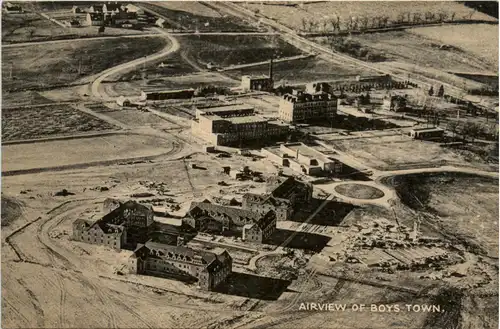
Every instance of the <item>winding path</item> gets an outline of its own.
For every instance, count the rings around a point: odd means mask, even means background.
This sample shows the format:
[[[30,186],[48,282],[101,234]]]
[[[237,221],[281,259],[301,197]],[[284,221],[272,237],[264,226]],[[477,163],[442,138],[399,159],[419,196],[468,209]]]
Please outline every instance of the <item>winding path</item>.
[[[169,55],[179,50],[180,46],[177,40],[168,33],[160,29],[154,29],[156,30],[170,41],[171,44],[166,47],[161,51],[152,55],[147,56],[143,58],[136,59],[126,63],[113,67],[102,72],[97,79],[95,79],[91,86],[91,93],[95,98],[100,99],[107,101],[111,101],[114,99],[110,97],[104,92],[101,92],[100,88],[100,84],[106,79],[112,75],[125,71],[132,69],[138,65],[149,62],[154,61]]]

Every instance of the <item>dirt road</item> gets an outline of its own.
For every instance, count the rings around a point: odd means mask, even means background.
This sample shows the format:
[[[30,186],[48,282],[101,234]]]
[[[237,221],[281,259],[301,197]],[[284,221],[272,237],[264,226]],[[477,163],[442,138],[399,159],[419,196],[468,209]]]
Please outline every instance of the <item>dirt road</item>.
[[[94,97],[100,99],[107,101],[114,100],[105,93],[100,91],[100,84],[106,79],[112,75],[115,74],[132,69],[138,65],[149,62],[157,60],[161,58],[169,55],[177,51],[180,47],[178,41],[174,38],[168,33],[160,29],[154,29],[156,30],[170,41],[170,45],[168,46],[158,53],[134,60],[114,67],[106,70],[100,74],[98,78],[92,83],[91,88],[91,92]]]

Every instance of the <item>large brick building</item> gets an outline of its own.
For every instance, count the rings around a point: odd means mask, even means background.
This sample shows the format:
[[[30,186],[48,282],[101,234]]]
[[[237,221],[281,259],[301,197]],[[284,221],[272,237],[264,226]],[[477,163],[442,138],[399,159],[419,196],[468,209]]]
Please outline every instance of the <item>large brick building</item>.
[[[228,276],[232,271],[232,259],[226,250],[220,249],[214,249],[207,251],[179,246],[175,246],[148,241],[144,244],[138,244],[128,261],[127,266],[130,273],[151,275],[158,276],[165,276],[172,278],[197,281],[199,286],[203,289],[208,290],[212,290],[225,281]]]
[[[252,211],[238,208],[213,204],[206,202],[193,202],[183,222],[199,231],[209,232],[217,234],[232,233],[242,237],[243,240],[251,242],[257,242],[261,243],[265,241],[272,235],[276,228],[276,214],[273,210],[265,213]]]
[[[264,141],[270,139],[284,139],[287,135],[289,131],[289,126],[280,122],[267,119],[256,115],[254,109],[246,105],[227,105],[225,106],[197,109],[196,112],[196,118],[192,122],[192,133],[214,145],[233,145],[238,146],[250,141]]]
[[[274,211],[276,214],[277,220],[289,220],[295,211],[302,206],[309,204],[312,198],[313,186],[309,183],[297,181],[294,177],[290,177],[283,179],[278,179],[271,181],[268,187],[267,193],[263,195],[248,193],[243,196],[242,208],[256,212],[263,213],[270,211]]]
[[[337,97],[329,93],[323,91],[319,91],[314,93],[310,93],[294,90],[292,94],[285,94],[281,99],[279,105],[279,118],[286,122],[307,122],[313,120],[326,119],[330,120],[337,114]]]

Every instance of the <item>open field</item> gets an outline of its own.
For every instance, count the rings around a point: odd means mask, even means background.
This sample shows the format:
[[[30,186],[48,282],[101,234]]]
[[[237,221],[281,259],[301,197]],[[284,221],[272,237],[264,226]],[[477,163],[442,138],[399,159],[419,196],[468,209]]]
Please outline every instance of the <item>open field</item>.
[[[2,44],[27,42],[46,41],[52,40],[71,39],[94,37],[151,33],[150,31],[144,31],[106,27],[104,33],[98,33],[98,27],[94,26],[85,26],[70,28],[64,28],[35,13],[27,13],[23,14],[14,14],[16,15],[6,14],[2,15]],[[85,21],[85,14],[77,14],[76,16],[69,11],[59,14],[48,12],[49,17],[61,20],[69,20],[75,18],[80,21]],[[74,5],[70,4],[71,8]]]
[[[441,147],[437,144],[432,142],[425,142],[411,139],[407,136],[396,135],[394,136],[376,137],[330,141],[331,145],[363,162],[365,164],[374,168],[383,170],[392,169],[403,167],[407,168],[413,165],[420,166],[423,164],[430,166],[439,164],[443,161],[466,163],[463,157],[454,153],[450,150]],[[411,153],[411,157],[407,156]]]
[[[463,25],[418,28],[402,31],[358,35],[351,37],[355,41],[384,53],[385,57],[389,60],[402,62],[410,64],[416,64],[420,66],[448,71],[454,70],[468,72],[488,72],[495,69],[489,63],[485,63],[482,55],[487,56],[487,53],[479,56],[478,52],[487,49],[494,54],[498,51],[498,39],[488,38],[489,42],[485,44],[481,38],[474,46],[471,41],[468,45],[457,41],[469,34],[461,31],[471,31],[470,35],[474,35],[474,31],[481,32],[483,26],[486,33],[490,30],[494,31],[497,26],[484,24],[478,25],[467,24]],[[449,37],[438,38],[442,29]],[[490,63],[498,63],[498,57]],[[430,34],[433,30],[435,35]]]
[[[306,3],[294,6],[274,5],[270,4],[264,5],[253,2],[242,4],[247,8],[264,16],[275,19],[280,23],[297,30],[303,29],[303,21],[316,23],[317,30],[323,28],[323,24],[327,24],[326,31],[331,30],[330,21],[334,18],[340,16],[340,29],[345,31],[347,22],[349,17],[368,17],[370,25],[373,18],[382,16],[387,17],[389,26],[393,25],[397,20],[399,15],[413,14],[418,13],[423,17],[425,13],[430,12],[436,15],[441,12],[445,12],[450,16],[455,12],[455,19],[465,19],[495,21],[495,19],[487,15],[477,12],[470,16],[474,11],[464,5],[455,2],[437,1],[433,2],[421,1],[413,1],[410,10],[407,4],[403,2],[391,3],[393,2],[378,2],[368,6],[360,2],[350,2],[346,3],[321,1],[322,2]]]
[[[309,58],[283,62],[273,63],[273,73],[275,83],[283,83],[304,85],[312,81],[328,81],[352,77],[359,75],[374,73],[366,69],[355,67],[348,65],[335,65],[321,58]],[[240,79],[242,75],[257,75],[268,74],[269,66],[267,65],[257,66],[223,72],[228,76]]]
[[[484,24],[476,24],[472,25],[458,25],[435,27],[410,28],[409,32],[418,35],[450,45],[457,47],[461,49],[485,60],[489,63],[495,65],[496,71],[498,71],[498,49],[499,45],[498,34],[498,25]]]
[[[2,66],[3,77],[9,77],[11,68],[13,79],[3,78],[3,90],[16,89],[24,89],[46,87],[71,83],[81,77],[94,74],[119,64],[157,52],[166,46],[166,41],[162,38],[148,37],[133,39],[120,38],[108,40],[81,40],[77,43],[72,42],[47,45],[36,45],[25,47],[1,49],[3,61]],[[81,74],[78,73],[81,62]]]
[[[6,141],[32,139],[46,137],[71,135],[80,132],[94,132],[118,128],[93,116],[74,109],[69,106],[53,105],[55,106],[49,106],[33,108],[4,109],[2,112],[2,140]]]
[[[161,2],[141,3],[140,7],[151,10],[165,17],[175,24],[173,28],[189,30],[197,30],[201,32],[214,31],[257,31],[253,27],[240,19],[220,13],[212,8],[209,4],[196,2],[191,3],[187,6],[179,1]]]
[[[158,116],[154,114],[149,112],[145,112],[135,108],[121,108],[114,104],[107,106],[99,104],[100,105],[89,106],[92,110],[98,113],[101,113],[126,125],[129,127],[154,126],[158,126],[164,129],[167,128],[179,128],[180,126],[172,122],[169,122]]]
[[[225,67],[232,65],[244,64],[269,60],[271,57],[278,58],[295,56],[303,53],[299,49],[281,40],[279,36],[247,36],[243,35],[239,36],[226,35],[210,36],[183,36],[178,38],[182,49],[184,49],[202,66],[210,62],[218,66]]]
[[[134,158],[152,156],[168,152],[171,148],[170,143],[163,139],[151,136],[131,135],[126,136],[126,143],[123,142],[124,135],[112,135],[108,136],[52,141],[36,143],[5,145],[2,147],[3,151],[2,170],[6,171],[60,166],[93,162],[112,160],[124,158]]]
[[[129,81],[146,79],[153,80],[165,77],[172,77],[190,74],[198,71],[185,60],[185,53],[181,52],[176,52],[167,57],[153,63],[148,63],[145,68],[143,67],[139,67],[135,70],[130,71],[125,73],[116,79],[119,81]],[[112,79],[107,79],[108,81]]]
[[[35,91],[28,91],[24,92],[2,92],[2,103],[3,107],[16,107],[28,105],[47,104],[52,102],[50,99],[46,98],[39,93]]]
[[[394,179],[393,183],[405,203],[413,209],[426,211],[439,216],[439,220],[436,224],[446,233],[455,236],[458,240],[467,241],[470,248],[484,254],[494,257],[498,257],[498,220],[499,216],[498,203],[498,180],[473,176],[448,173],[423,175],[425,174],[401,176]]]

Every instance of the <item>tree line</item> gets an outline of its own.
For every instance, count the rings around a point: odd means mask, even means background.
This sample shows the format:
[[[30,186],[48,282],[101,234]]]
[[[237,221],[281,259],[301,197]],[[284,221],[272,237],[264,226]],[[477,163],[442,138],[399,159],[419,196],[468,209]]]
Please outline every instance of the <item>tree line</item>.
[[[301,31],[305,33],[328,33],[351,32],[357,31],[360,32],[372,29],[380,29],[405,25],[413,25],[432,24],[449,22],[453,22],[457,20],[457,16],[455,12],[440,11],[436,13],[429,11],[424,13],[418,12],[401,12],[396,17],[391,19],[388,15],[363,16],[344,18],[337,14],[327,19],[319,20],[312,18],[302,17],[301,22]],[[470,20],[477,10],[471,10],[470,12],[459,18],[460,19]]]

